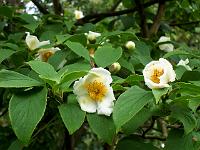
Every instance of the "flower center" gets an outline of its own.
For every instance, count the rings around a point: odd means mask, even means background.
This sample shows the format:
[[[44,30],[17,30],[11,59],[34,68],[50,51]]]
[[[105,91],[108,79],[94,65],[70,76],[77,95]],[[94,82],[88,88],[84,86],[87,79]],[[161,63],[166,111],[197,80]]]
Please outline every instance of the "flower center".
[[[153,75],[152,73],[150,80],[151,78],[151,82],[152,81],[155,83],[160,83],[160,81],[159,77],[163,75],[164,71],[162,68],[155,68],[153,71]]]
[[[42,60],[46,62],[48,61],[49,57],[53,55],[54,53],[50,51],[48,52],[46,52],[42,54]]]
[[[99,82],[95,80],[95,81],[88,84],[87,87],[88,93],[91,99],[93,99],[95,101],[101,101],[102,99],[105,95],[107,91],[107,89],[103,83],[101,82]]]

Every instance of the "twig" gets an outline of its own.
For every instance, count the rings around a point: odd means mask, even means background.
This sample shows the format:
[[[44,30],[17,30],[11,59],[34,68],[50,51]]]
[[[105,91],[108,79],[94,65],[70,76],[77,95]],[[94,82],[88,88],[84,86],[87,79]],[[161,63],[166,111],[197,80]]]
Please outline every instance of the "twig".
[[[118,0],[112,7],[110,10],[112,12],[115,10],[122,1],[123,0]]]
[[[61,15],[63,12],[62,6],[61,5],[59,1],[60,0],[53,0],[54,11],[56,15]]]
[[[82,25],[89,22],[93,23],[97,23],[99,21],[103,20],[105,18],[109,17],[118,16],[126,14],[129,14],[134,12],[137,11],[137,7],[133,7],[133,8],[122,10],[121,11],[109,12],[100,13],[87,15],[84,18],[77,20],[78,21],[74,24],[77,25]],[[143,4],[143,8],[146,8],[159,2],[161,0],[152,0]],[[171,0],[165,0],[168,1],[173,1]]]
[[[175,23],[173,22],[168,25],[172,26],[179,26],[177,27],[181,26],[195,24],[199,24],[200,22],[200,20],[196,20],[198,21],[185,22],[181,23]]]
[[[150,31],[149,35],[152,36],[150,35],[155,35],[157,32],[160,26],[160,24],[163,14],[164,16],[165,8],[165,0],[160,0],[159,3],[159,5],[156,16],[155,15],[154,21],[150,29]]]
[[[163,137],[167,138],[168,134],[168,132],[165,121],[163,119],[159,118],[158,121],[160,123]]]
[[[35,5],[41,13],[45,14],[49,14],[48,10],[44,7],[42,6],[38,0],[31,0]]]
[[[159,136],[153,135],[148,135],[142,136],[144,135],[137,133],[132,134],[140,137],[141,137],[145,139],[154,139],[162,141],[165,141],[166,139],[166,137]]]
[[[150,125],[144,132],[143,130],[142,136],[145,137],[146,133],[150,131],[153,127],[155,122],[155,118],[152,118],[152,120]]]
[[[137,10],[140,16],[140,17],[141,22],[140,23],[142,36],[144,37],[148,37],[148,28],[146,20],[146,14],[145,16],[144,6],[141,2],[141,0],[135,0],[135,2],[137,6]]]

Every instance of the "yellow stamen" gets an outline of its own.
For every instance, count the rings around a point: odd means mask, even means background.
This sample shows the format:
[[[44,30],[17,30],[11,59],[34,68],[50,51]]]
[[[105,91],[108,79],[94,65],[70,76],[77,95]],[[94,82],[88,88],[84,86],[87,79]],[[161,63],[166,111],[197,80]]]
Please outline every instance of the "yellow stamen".
[[[153,71],[153,75],[152,73],[150,80],[151,78],[151,82],[152,81],[155,83],[160,83],[160,81],[159,77],[163,75],[164,74],[164,70],[161,68],[155,68]]]
[[[107,89],[103,83],[101,82],[99,82],[95,80],[95,81],[89,83],[86,87],[89,95],[91,99],[93,99],[95,101],[101,101],[102,99],[105,95],[107,91]]]
[[[51,57],[54,53],[50,51],[43,53],[42,56],[42,60],[46,62],[48,61],[49,57]]]

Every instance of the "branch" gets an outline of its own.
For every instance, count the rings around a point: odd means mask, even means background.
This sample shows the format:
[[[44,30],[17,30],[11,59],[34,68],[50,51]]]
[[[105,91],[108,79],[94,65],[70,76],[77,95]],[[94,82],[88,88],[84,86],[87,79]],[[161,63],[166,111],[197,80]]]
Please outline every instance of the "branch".
[[[175,23],[173,22],[168,25],[172,26],[176,26],[180,27],[181,26],[195,24],[199,24],[200,22],[200,20],[196,20],[198,21],[185,22],[181,23]]]
[[[160,26],[160,24],[163,14],[164,16],[165,10],[165,0],[159,0],[159,5],[156,16],[155,15],[154,21],[150,29],[150,35],[155,35],[157,32]]]
[[[148,37],[148,26],[146,20],[146,16],[144,11],[144,7],[140,0],[135,0],[135,2],[137,6],[137,10],[140,16],[141,22],[140,21],[141,32],[143,37]]]
[[[31,0],[41,13],[45,14],[49,14],[48,10],[44,7],[42,6],[38,0]]]
[[[63,12],[62,6],[61,5],[59,1],[60,0],[53,0],[54,11],[56,15],[61,15]]]
[[[121,2],[123,0],[118,0],[112,7],[110,10],[112,12],[116,9]]]
[[[160,118],[159,117],[158,121],[160,124],[162,131],[162,133],[163,137],[167,138],[168,134],[167,126],[164,120]]]
[[[137,7],[135,7],[133,8],[127,9],[119,11],[111,12],[100,13],[88,15],[87,14],[84,18],[77,20],[78,21],[74,24],[77,25],[82,25],[89,22],[94,23],[96,23],[108,17],[118,16],[126,14],[129,14],[134,12],[137,11]],[[159,2],[161,0],[152,0],[143,4],[143,8],[146,8]],[[171,0],[165,0],[168,1],[173,1]]]
[[[155,135],[148,135],[142,136],[144,135],[137,133],[132,134],[140,137],[141,137],[145,139],[154,139],[162,141],[166,141],[166,137],[159,136]]]

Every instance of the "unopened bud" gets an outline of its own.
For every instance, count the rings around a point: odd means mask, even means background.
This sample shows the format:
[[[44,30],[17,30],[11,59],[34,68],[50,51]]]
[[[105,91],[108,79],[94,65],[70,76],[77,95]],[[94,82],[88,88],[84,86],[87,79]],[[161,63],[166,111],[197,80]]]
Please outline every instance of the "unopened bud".
[[[121,65],[117,62],[114,63],[109,67],[109,71],[112,73],[116,73],[121,69]]]
[[[128,41],[125,45],[126,48],[130,50],[130,49],[134,49],[135,47],[135,43],[132,41]]]
[[[96,32],[89,31],[89,33],[85,33],[85,34],[87,37],[88,41],[92,44],[94,44],[96,42],[96,38],[100,36],[101,36],[101,34]]]

